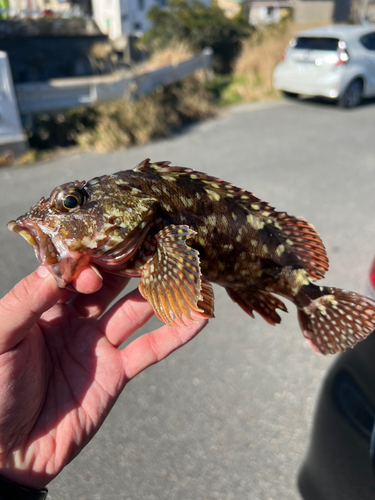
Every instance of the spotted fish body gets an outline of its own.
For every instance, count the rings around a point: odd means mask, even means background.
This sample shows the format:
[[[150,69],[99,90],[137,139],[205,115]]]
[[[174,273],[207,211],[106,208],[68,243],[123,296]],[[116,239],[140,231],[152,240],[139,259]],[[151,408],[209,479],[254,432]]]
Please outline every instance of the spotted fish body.
[[[225,287],[230,297],[251,317],[254,310],[272,325],[281,321],[276,309],[286,311],[285,304],[273,294],[284,296],[297,306],[299,323],[306,339],[314,350],[323,354],[339,352],[365,338],[375,327],[375,301],[355,293],[329,287],[318,287],[312,283],[323,277],[328,268],[328,261],[323,243],[312,225],[301,219],[279,212],[250,193],[224,181],[190,169],[170,166],[169,162],[151,163],[146,159],[134,169],[96,178],[90,181],[69,183],[55,189],[47,200],[43,198],[23,216],[7,225],[10,230],[20,233],[34,247],[40,263],[48,268],[62,287],[71,282],[82,267],[90,263],[107,272],[140,278],[139,292],[149,301],[158,317],[166,323],[180,325],[194,313],[207,318],[213,317],[214,301],[211,282]]]

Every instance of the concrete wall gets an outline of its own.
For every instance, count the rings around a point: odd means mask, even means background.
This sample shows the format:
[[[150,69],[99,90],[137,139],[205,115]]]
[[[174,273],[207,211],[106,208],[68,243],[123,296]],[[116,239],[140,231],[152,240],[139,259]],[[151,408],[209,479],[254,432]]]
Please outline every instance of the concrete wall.
[[[331,0],[322,1],[320,0],[304,1],[306,0],[296,0],[294,10],[294,19],[295,23],[318,22],[325,23],[329,23],[333,21],[335,8],[335,2]]]
[[[95,65],[99,50],[103,45],[103,52],[109,41],[105,35],[99,36],[42,36],[10,38],[12,37],[0,38],[0,50],[7,52],[12,72],[14,83],[40,82],[55,78],[63,78],[110,72],[110,67],[104,67],[103,71]]]

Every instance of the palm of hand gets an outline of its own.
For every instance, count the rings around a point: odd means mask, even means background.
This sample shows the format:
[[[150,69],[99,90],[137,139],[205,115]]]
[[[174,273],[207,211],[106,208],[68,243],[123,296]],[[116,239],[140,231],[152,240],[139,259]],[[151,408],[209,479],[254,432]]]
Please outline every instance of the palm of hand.
[[[67,303],[56,304],[44,314],[17,345],[0,355],[0,422],[0,474],[9,479],[33,488],[41,488],[53,479],[81,450],[94,436],[129,379],[151,364],[155,363],[189,340],[204,326],[205,322],[201,321],[189,329],[176,329],[167,326],[138,338],[121,351],[116,348],[152,316],[151,308],[139,295],[137,291],[132,292],[101,317],[97,319],[125,283],[113,277],[109,287],[89,296],[79,296]]]
[[[57,317],[50,321],[40,321],[17,347],[0,358],[0,369],[3,381],[0,391],[0,400],[4,401],[6,396],[4,392],[11,386],[13,394],[10,404],[0,408],[0,432],[3,455],[3,460],[13,462],[25,472],[18,471],[18,478],[24,475],[26,482],[32,466],[31,480],[43,484],[50,481],[79,451],[90,439],[99,427],[127,380],[124,373],[120,351],[113,347],[99,329],[95,320],[82,320],[70,311],[68,305],[58,305],[53,309],[58,309]],[[11,382],[16,380],[16,386]]]

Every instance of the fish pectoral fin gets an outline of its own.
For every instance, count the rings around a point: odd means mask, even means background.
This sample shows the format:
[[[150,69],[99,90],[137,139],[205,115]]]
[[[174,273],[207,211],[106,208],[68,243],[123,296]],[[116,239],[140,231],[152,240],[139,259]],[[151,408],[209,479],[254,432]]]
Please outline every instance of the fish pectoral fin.
[[[255,311],[263,317],[269,324],[274,325],[281,322],[281,318],[276,311],[277,308],[287,313],[287,309],[282,301],[275,297],[270,293],[265,291],[252,289],[244,289],[240,291],[236,291],[230,288],[226,288],[226,290],[231,299],[236,303],[250,316],[254,319],[253,311]]]
[[[201,316],[208,318],[212,317],[213,305],[213,295],[212,290],[201,277],[199,255],[198,251],[186,245],[186,240],[197,233],[185,225],[168,225],[156,235],[157,248],[153,257],[142,269],[142,275],[139,287],[140,293],[151,304],[157,317],[162,321],[168,324],[178,326],[185,325],[183,317],[191,319],[191,313],[194,312]]]
[[[214,314],[214,295],[211,283],[205,279],[201,278],[201,288],[200,292],[202,299],[198,301],[197,305],[204,313],[197,313],[197,315],[207,319],[211,319],[215,317]]]

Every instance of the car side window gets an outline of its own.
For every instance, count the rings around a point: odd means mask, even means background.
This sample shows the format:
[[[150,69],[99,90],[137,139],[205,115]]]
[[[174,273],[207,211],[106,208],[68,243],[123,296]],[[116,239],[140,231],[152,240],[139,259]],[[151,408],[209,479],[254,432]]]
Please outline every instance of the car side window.
[[[360,38],[360,41],[364,47],[368,49],[368,50],[375,51],[375,32],[371,33],[369,33],[365,35]]]

